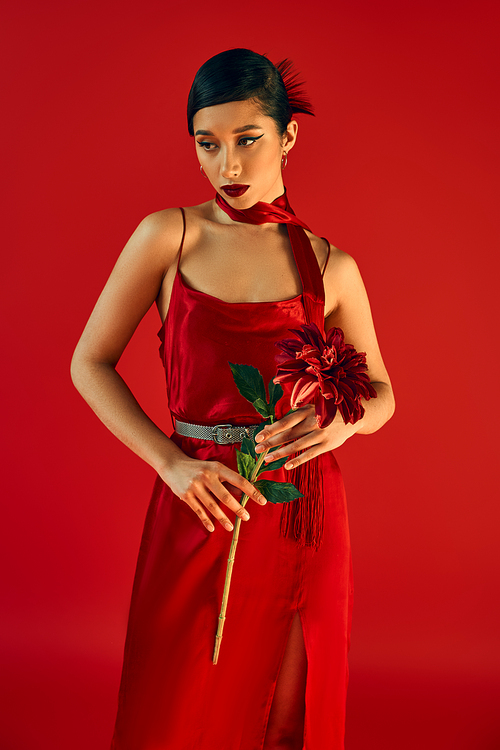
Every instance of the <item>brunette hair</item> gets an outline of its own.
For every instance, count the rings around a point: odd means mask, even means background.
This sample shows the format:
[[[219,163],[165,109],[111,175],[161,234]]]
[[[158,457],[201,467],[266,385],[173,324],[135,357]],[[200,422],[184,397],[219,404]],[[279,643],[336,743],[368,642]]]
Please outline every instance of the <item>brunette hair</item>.
[[[303,91],[298,75],[293,69],[292,60],[285,59],[275,65],[265,56],[244,48],[236,48],[221,52],[207,60],[197,71],[189,93],[187,110],[188,128],[190,135],[194,135],[193,118],[197,111],[203,108],[229,102],[255,99],[259,104],[264,115],[272,117],[275,121],[279,136],[283,134],[294,113],[314,114],[312,105]]]

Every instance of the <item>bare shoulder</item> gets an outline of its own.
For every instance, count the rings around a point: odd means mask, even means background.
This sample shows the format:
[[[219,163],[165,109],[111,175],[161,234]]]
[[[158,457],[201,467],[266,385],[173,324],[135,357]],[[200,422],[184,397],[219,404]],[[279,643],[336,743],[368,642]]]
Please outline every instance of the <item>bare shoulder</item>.
[[[165,247],[169,247],[170,252],[177,253],[185,226],[185,247],[195,245],[209,222],[213,221],[213,201],[208,201],[199,205],[185,206],[181,209],[167,209],[148,215],[145,220],[153,233],[157,232],[163,240]]]
[[[330,256],[325,276],[327,273],[330,278],[334,276],[347,279],[348,277],[359,276],[359,270],[356,262],[354,258],[346,252],[330,244]]]
[[[320,270],[323,272],[326,263],[328,258],[328,242],[324,239],[315,235],[311,232],[309,230],[305,230],[316,256]]]
[[[354,258],[346,252],[330,244],[330,252],[327,262],[326,268],[324,268],[323,280],[325,292],[325,318],[336,312],[346,299],[354,299],[365,293],[364,286],[358,266]]]
[[[306,230],[312,246],[317,258],[320,269],[331,277],[333,269],[337,274],[341,271],[349,273],[349,267],[352,271],[357,268],[355,261],[350,255],[331,244],[326,238],[319,237]]]
[[[331,258],[324,276],[325,295],[329,298],[330,303],[326,314],[333,314],[343,308],[362,310],[369,305],[367,293],[361,273],[356,260],[346,252],[332,248]]]
[[[200,231],[204,222],[209,218],[209,202],[195,206],[168,208],[153,212],[143,218],[129,240],[125,249],[125,257],[134,257],[152,263],[157,267],[162,265],[164,273],[172,265],[178,253],[184,232],[186,226],[186,240],[189,235],[189,244],[193,243]]]
[[[172,260],[176,253],[182,237],[184,223],[181,210],[177,208],[168,208],[151,213],[143,218],[131,238],[132,243],[134,247],[153,254],[157,253],[164,256],[165,260]]]

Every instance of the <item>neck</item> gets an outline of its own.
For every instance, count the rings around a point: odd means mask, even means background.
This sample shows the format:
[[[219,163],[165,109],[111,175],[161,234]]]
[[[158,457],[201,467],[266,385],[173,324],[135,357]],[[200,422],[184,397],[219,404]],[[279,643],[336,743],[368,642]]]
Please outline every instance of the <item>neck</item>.
[[[271,204],[285,193],[285,187],[282,178],[281,173],[271,189],[267,193],[266,195],[261,198],[260,202]]]

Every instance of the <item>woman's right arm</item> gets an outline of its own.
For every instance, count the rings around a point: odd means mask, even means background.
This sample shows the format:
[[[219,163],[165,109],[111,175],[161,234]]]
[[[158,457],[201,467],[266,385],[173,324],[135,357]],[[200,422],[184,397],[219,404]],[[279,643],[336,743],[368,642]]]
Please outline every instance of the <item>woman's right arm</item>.
[[[246,511],[222,483],[227,483],[259,502],[262,496],[248,481],[235,472],[216,461],[201,461],[188,456],[154,424],[142,409],[125,382],[116,370],[116,366],[125,348],[142,318],[158,296],[167,270],[176,258],[181,239],[183,226],[181,212],[177,209],[168,209],[147,216],[139,225],[124,248],[99,298],[74,352],[71,365],[71,374],[74,385],[104,424],[126,445],[156,470],[177,496],[189,505],[208,529],[213,530],[207,509],[223,524],[230,522],[216,501],[217,498],[244,519]]]

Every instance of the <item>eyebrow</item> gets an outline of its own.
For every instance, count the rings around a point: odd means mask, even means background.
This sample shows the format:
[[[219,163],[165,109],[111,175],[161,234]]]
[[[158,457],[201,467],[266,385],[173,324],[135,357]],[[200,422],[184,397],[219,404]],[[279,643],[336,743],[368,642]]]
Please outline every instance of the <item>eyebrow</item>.
[[[263,130],[261,126],[250,124],[245,126],[238,128],[232,131],[233,134],[237,134],[245,132],[252,129]],[[197,130],[195,134],[196,135],[212,136],[214,135],[211,131],[205,130]]]

